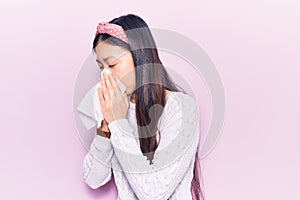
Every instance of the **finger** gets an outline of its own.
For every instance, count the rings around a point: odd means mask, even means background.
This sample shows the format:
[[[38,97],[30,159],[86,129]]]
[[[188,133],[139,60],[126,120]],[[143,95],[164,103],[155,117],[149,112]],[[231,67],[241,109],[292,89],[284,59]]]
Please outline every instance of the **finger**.
[[[122,93],[121,95],[121,91],[118,85],[118,83],[116,79],[117,78],[112,76],[111,79],[112,83],[114,86],[114,94],[119,97],[121,97]]]
[[[113,75],[110,75],[109,78],[112,86],[115,91],[117,84],[117,83]]]
[[[121,99],[121,95],[120,97],[121,92],[119,87],[118,84],[117,80],[115,76],[111,76],[111,78],[110,76],[111,82],[114,88],[114,94],[115,98],[120,99]]]
[[[101,85],[102,91],[106,105],[108,101],[109,103],[110,98],[109,97],[109,93],[108,95],[107,89],[105,83],[103,79],[101,79]]]
[[[113,89],[114,91],[114,89],[110,80],[110,76],[112,75],[106,74],[104,77],[107,90],[111,98],[112,98],[112,97],[114,93]]]
[[[105,104],[105,102],[101,88],[102,87],[98,87],[98,97],[102,108]]]

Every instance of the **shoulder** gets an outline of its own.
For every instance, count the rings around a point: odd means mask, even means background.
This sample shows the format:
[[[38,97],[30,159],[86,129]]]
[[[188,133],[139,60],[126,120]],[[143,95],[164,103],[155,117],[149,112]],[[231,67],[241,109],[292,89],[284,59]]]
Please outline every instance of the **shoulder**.
[[[188,94],[186,94],[182,92],[175,92],[173,91],[168,95],[166,104],[161,117],[162,125],[170,124],[166,122],[172,122],[172,124],[176,124],[179,125],[184,121],[188,120],[197,119],[199,114],[199,107],[196,99]]]
[[[182,92],[176,92],[172,91],[174,92],[169,93],[165,107],[168,109],[174,109],[184,111],[196,110],[199,111],[199,107],[196,99],[190,95]]]
[[[189,95],[182,92],[173,92],[168,95],[167,101],[160,119],[159,122],[158,128],[161,133],[161,143],[159,149],[163,149],[170,144],[172,144],[174,140],[178,140],[184,143],[184,141],[187,143],[192,144],[195,142],[199,141],[199,132],[200,128],[199,113],[198,104],[195,98]]]

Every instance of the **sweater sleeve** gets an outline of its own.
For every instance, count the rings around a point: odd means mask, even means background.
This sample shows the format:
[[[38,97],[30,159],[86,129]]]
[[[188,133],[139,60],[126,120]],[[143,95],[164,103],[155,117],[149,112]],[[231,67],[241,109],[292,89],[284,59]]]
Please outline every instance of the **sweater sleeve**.
[[[127,119],[119,119],[112,122],[108,125],[111,132],[111,142],[116,156],[132,188],[139,199],[148,200],[166,200],[172,195],[178,185],[184,177],[195,155],[199,141],[199,114],[198,105],[194,99],[189,96],[180,102],[172,101],[172,103],[169,102],[168,109],[161,115],[161,137],[159,145],[154,155],[153,164],[149,165],[149,160],[144,156],[133,135],[133,130]]]
[[[90,148],[83,160],[82,171],[83,169],[83,178],[86,184],[93,189],[96,189],[105,184],[111,179],[111,162],[113,154],[113,149],[111,144],[110,139],[97,135],[96,134],[90,146]]]

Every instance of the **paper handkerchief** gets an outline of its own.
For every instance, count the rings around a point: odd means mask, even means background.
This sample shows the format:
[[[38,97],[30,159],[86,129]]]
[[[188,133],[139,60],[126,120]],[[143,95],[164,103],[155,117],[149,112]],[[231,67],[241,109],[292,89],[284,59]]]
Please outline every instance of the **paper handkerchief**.
[[[101,110],[100,102],[98,96],[98,88],[101,87],[99,82],[97,82],[97,84],[90,88],[81,101],[77,109],[79,112],[79,116],[81,120],[85,127],[89,130],[97,124],[97,128],[99,128],[103,119],[103,116]],[[113,75],[117,80],[118,87],[119,87],[122,93],[122,95],[125,91],[126,87],[122,82],[117,79],[117,77]],[[106,67],[101,73],[101,75],[105,73],[112,73]]]

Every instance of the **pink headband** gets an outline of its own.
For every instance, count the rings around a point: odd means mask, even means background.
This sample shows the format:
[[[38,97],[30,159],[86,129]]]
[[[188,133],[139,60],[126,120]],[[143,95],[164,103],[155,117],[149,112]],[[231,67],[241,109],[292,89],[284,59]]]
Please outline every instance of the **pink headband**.
[[[97,27],[96,36],[99,33],[106,33],[117,38],[118,38],[127,43],[129,43],[125,32],[122,27],[116,24],[105,22],[100,22]]]

